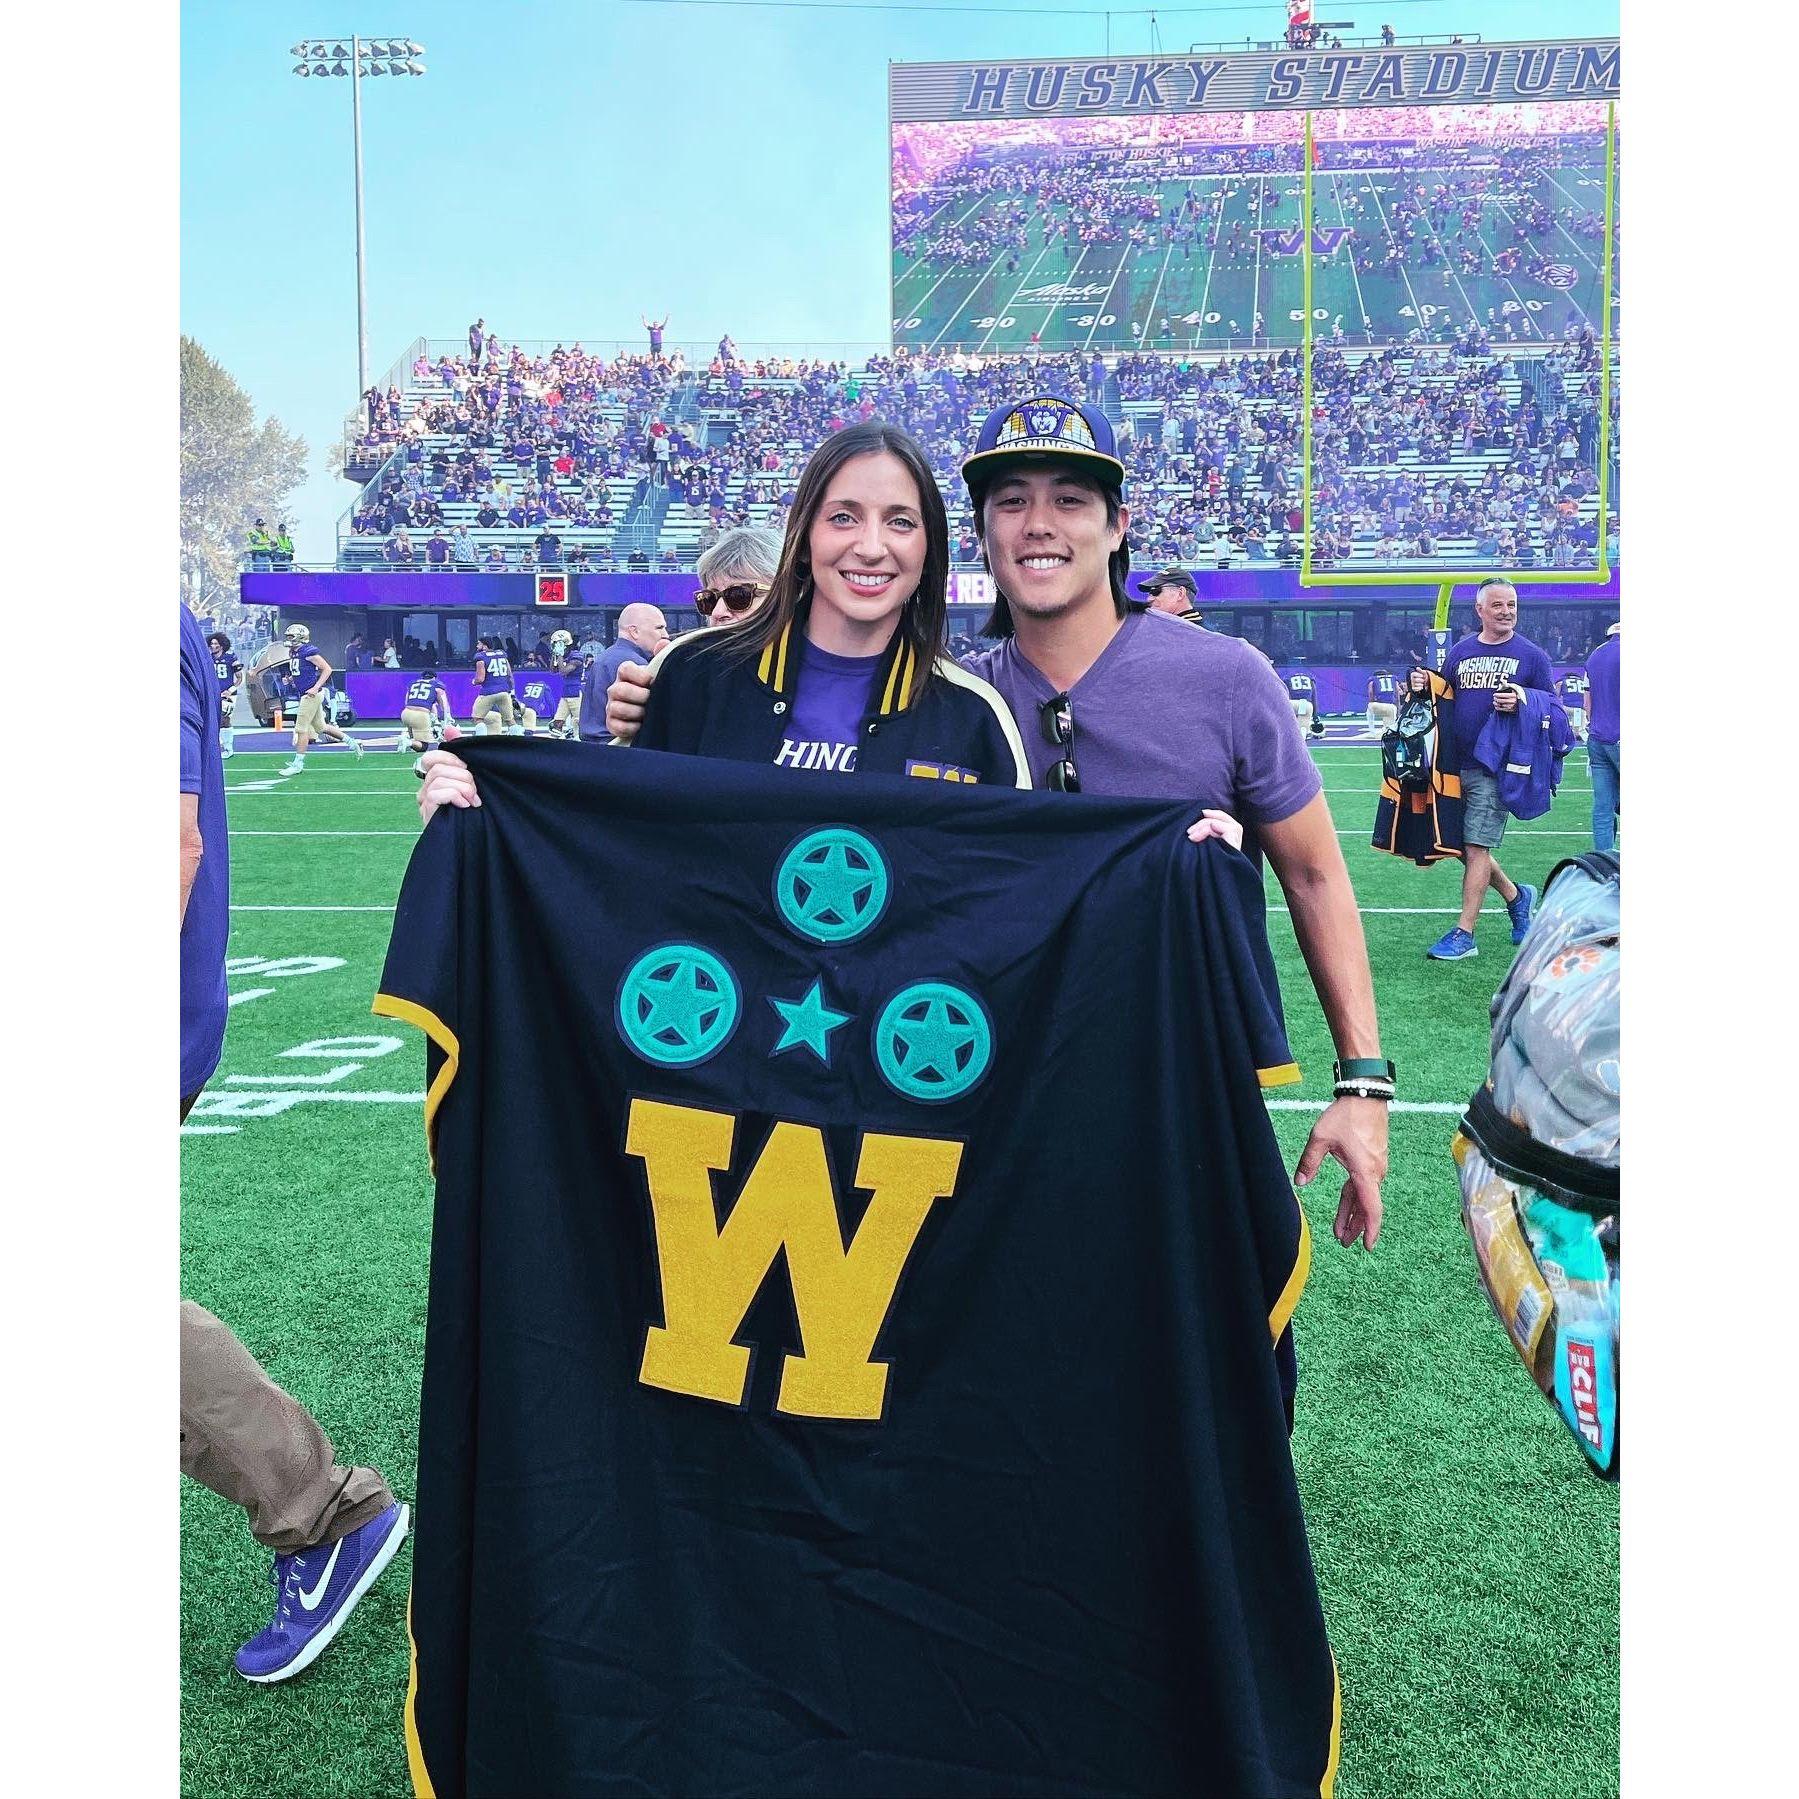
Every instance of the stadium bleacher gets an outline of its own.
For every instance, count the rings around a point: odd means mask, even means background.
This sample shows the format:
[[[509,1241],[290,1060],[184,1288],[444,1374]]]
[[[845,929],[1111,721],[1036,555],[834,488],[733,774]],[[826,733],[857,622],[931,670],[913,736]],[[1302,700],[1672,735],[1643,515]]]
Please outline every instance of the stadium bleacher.
[[[627,355],[608,365],[573,346],[503,348],[489,416],[461,346],[432,346],[413,363],[398,396],[395,438],[340,535],[339,567],[407,566],[393,545],[403,535],[423,568],[428,537],[467,528],[475,557],[440,567],[533,568],[546,521],[561,543],[550,558],[578,568],[688,569],[716,531],[742,521],[781,524],[802,464],[824,434],[858,417],[883,416],[919,435],[937,468],[962,562],[977,561],[958,465],[977,420],[993,405],[1049,388],[1086,394],[1113,417],[1131,470],[1132,549],[1140,559],[1222,567],[1297,564],[1302,523],[1301,360],[1297,350],[1175,357],[870,356],[861,363],[716,359],[703,369]],[[1547,348],[1494,345],[1472,320],[1458,338],[1387,349],[1321,346],[1314,369],[1317,434],[1313,507],[1315,565],[1373,569],[1428,557],[1444,565],[1591,568],[1597,560],[1597,356],[1589,331]],[[508,501],[539,489],[544,518],[482,526],[480,498],[461,488],[445,499],[445,476],[463,456],[483,457]],[[395,518],[392,505],[417,493],[436,506]],[[493,427],[491,448],[475,443],[483,419]]]

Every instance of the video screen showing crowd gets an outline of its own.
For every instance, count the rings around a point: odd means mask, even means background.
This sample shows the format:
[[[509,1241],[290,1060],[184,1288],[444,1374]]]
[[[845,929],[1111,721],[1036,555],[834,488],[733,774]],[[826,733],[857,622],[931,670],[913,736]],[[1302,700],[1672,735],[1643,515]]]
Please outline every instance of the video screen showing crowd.
[[[1098,118],[1040,118],[895,124],[892,157],[895,343],[1004,350],[1075,343],[1108,350],[1296,343],[1302,332],[1304,113],[1267,111]],[[1604,103],[1579,102],[1345,109],[1314,114],[1314,238],[1322,332],[1350,345],[1427,340],[1473,316],[1501,343],[1543,342],[1599,313],[1607,146]]]

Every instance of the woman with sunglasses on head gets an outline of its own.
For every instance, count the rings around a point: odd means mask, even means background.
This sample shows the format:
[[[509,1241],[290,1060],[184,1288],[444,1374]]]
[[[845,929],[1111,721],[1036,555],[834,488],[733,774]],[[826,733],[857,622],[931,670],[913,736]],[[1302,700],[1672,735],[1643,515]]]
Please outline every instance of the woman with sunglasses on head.
[[[961,668],[947,655],[948,526],[942,499],[922,448],[905,432],[873,420],[837,432],[816,450],[802,475],[779,563],[761,606],[741,622],[687,635],[657,656],[655,683],[637,742],[640,747],[838,773],[910,774],[958,783],[1030,787],[1029,766],[1017,723],[993,689]],[[427,820],[439,804],[480,804],[467,766],[445,752],[428,757],[420,811]]]

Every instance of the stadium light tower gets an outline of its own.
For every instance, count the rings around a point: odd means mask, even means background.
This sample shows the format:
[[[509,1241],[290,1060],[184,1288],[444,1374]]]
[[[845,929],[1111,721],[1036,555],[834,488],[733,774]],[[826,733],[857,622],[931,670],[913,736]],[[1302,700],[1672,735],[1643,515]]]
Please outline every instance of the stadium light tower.
[[[351,82],[354,155],[358,337],[358,394],[365,393],[369,385],[364,242],[363,170],[360,85],[363,76],[423,77],[425,46],[403,37],[365,39],[351,35],[307,40],[294,45],[289,53],[298,59],[292,73],[301,78],[349,78]]]

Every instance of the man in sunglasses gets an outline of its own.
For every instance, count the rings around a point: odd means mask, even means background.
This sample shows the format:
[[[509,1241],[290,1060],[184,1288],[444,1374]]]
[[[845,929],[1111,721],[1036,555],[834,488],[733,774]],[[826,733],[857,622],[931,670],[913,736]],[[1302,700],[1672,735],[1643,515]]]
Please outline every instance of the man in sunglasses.
[[[619,616],[617,640],[589,668],[581,691],[580,734],[584,741],[605,743],[604,714],[606,692],[624,664],[649,663],[670,639],[662,610],[648,603],[636,602],[625,606]]]
[[[1192,573],[1185,568],[1171,567],[1157,575],[1146,578],[1139,583],[1139,592],[1152,608],[1203,628],[1203,616],[1197,605],[1197,583]]]

